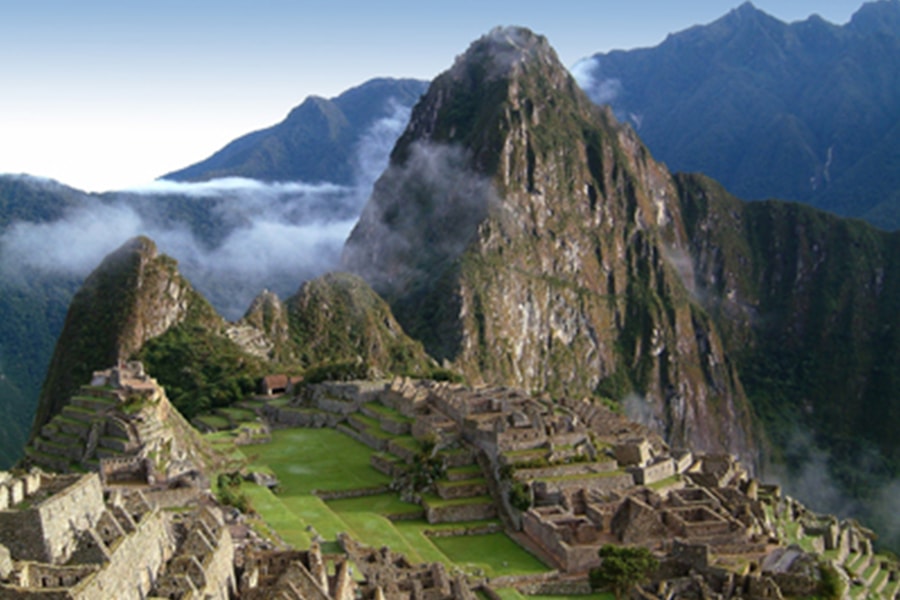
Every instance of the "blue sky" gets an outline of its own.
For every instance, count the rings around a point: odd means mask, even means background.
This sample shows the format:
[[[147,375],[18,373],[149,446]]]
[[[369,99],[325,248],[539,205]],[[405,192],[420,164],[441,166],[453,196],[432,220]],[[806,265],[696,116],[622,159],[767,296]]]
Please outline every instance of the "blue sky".
[[[203,159],[233,138],[279,121],[310,93],[330,97],[375,76],[431,78],[449,66],[470,42],[496,25],[525,25],[547,36],[567,66],[597,51],[658,45],[669,33],[715,20],[739,4],[739,0],[595,0],[591,2],[470,1],[434,3],[415,1],[363,2],[359,1],[221,0],[139,2],[130,0],[0,0],[0,172],[22,172],[53,178],[82,189],[107,190],[143,184],[165,173]],[[795,21],[816,13],[835,24],[845,23],[862,2],[840,0],[756,0],[755,6],[784,21]]]

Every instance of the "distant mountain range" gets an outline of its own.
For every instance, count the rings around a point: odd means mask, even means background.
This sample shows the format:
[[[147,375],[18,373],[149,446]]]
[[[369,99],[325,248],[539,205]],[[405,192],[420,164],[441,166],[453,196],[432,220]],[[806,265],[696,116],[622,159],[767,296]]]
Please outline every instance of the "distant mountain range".
[[[900,228],[900,0],[880,0],[864,4],[845,27],[833,25],[815,16],[801,22],[786,24],[746,3],[711,24],[673,34],[657,47],[593,55],[578,66],[583,84],[594,101],[610,104],[619,118],[633,126],[655,155],[673,171],[701,172],[721,182],[731,192],[743,199],[775,198],[799,201],[843,215],[862,218],[886,230]]]
[[[332,99],[311,96],[291,111],[284,121],[269,128],[248,134],[233,141],[207,159],[181,170],[166,174],[162,178],[177,181],[200,181],[225,177],[246,177],[270,182],[279,181],[329,182],[339,184],[353,184],[355,177],[354,151],[363,134],[375,120],[389,116],[398,108],[412,106],[427,87],[427,82],[410,79],[382,79],[369,81]]]
[[[375,79],[332,99],[310,98],[293,110],[283,124],[240,138],[209,159],[166,177],[181,181],[243,176],[258,180],[324,182],[321,186],[283,183],[267,186],[249,181],[231,181],[207,185],[160,186],[158,190],[128,193],[91,194],[48,180],[26,176],[0,176],[0,417],[7,426],[0,429],[0,468],[10,466],[21,454],[51,357],[73,294],[100,259],[135,234],[166,235],[165,244],[178,252],[182,270],[190,274],[193,282],[230,318],[237,320],[263,286],[287,296],[305,281],[337,266],[341,247],[408,116],[409,109],[428,85],[416,80]],[[273,252],[270,238],[268,264],[258,254],[252,267],[241,264],[260,247],[257,239],[276,227],[291,247]],[[73,238],[90,242],[91,249],[71,247]],[[79,265],[57,259],[85,256]],[[230,275],[222,276],[228,262],[235,264]],[[98,222],[106,225],[90,235]]]

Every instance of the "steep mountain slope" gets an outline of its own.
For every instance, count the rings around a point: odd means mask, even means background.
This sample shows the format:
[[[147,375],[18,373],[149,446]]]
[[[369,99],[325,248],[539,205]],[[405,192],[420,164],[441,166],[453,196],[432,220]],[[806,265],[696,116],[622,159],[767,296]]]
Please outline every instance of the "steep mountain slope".
[[[178,272],[175,261],[158,253],[155,244],[147,238],[139,237],[128,242],[105,259],[86,280],[72,300],[61,335],[57,343],[42,390],[32,429],[32,435],[60,411],[79,386],[90,380],[92,372],[128,359],[143,347],[144,343],[185,321],[209,328],[221,327],[224,323],[209,305]]]
[[[715,22],[671,35],[657,47],[595,55],[580,66],[586,89],[596,101],[610,104],[621,119],[629,121],[658,158],[675,171],[702,172],[722,182],[732,193],[747,199],[779,198],[797,200],[844,215],[860,217],[888,230],[900,226],[898,187],[900,91],[900,0],[880,0],[864,4],[848,24],[839,28],[817,17],[786,25],[746,3]]]
[[[19,457],[29,430],[39,389],[44,378],[56,338],[62,327],[68,303],[80,283],[77,279],[69,277],[45,277],[34,275],[25,276],[14,269],[15,258],[5,257],[6,249],[0,245],[0,351],[0,419],[5,425],[0,431],[0,469],[11,466]],[[69,208],[85,201],[85,194],[57,183],[32,177],[0,175],[0,234],[20,220],[43,223],[57,219]]]
[[[744,385],[783,459],[792,467],[802,468],[815,450],[827,451],[830,471],[849,495],[870,501],[884,484],[900,474],[900,445],[893,427],[900,415],[900,338],[900,261],[900,234],[882,232],[858,221],[842,219],[801,205],[776,202],[743,203],[728,195],[719,185],[699,176],[679,176],[677,180],[696,270],[697,287],[706,306],[721,327],[730,356],[736,359]],[[809,444],[798,443],[805,436],[813,437]]]
[[[407,337],[387,306],[361,279],[345,274],[328,275],[304,284],[296,294],[282,304],[272,292],[263,292],[240,323],[228,325],[178,271],[175,260],[158,253],[155,243],[145,237],[135,238],[104,259],[73,298],[42,391],[32,430],[32,437],[67,405],[78,387],[89,380],[92,372],[108,365],[138,357],[165,388],[174,406],[188,418],[211,408],[226,406],[255,392],[260,377],[277,369],[301,373],[313,369],[378,377],[396,374],[431,376],[437,368],[419,344]]]
[[[285,120],[275,126],[246,135],[232,142],[207,159],[181,170],[167,174],[163,178],[179,181],[197,181],[229,176],[248,177],[268,181],[325,181],[349,185],[354,179],[353,151],[362,134],[372,122],[389,115],[399,106],[408,106],[414,103],[427,86],[426,82],[408,79],[373,79],[330,100],[313,96],[291,111]]]
[[[746,399],[712,322],[681,280],[693,281],[684,237],[676,189],[665,168],[656,163],[630,129],[622,127],[580,91],[544,38],[522,29],[498,29],[474,43],[453,67],[435,80],[414,113],[344,250],[345,267],[364,276],[390,302],[400,323],[438,359],[450,361],[470,377],[570,395],[637,392],[647,420],[672,441],[708,450],[729,450],[754,462],[756,451]]]
[[[543,39],[522,29],[498,30],[479,41],[433,84],[415,111],[344,250],[344,266],[366,277],[390,302],[399,321],[439,360],[447,360],[471,377],[575,395],[597,393],[625,401],[626,407],[677,445],[688,439],[697,447],[754,455],[753,421],[763,425],[771,462],[785,464],[794,480],[815,459],[821,482],[836,481],[828,511],[848,509],[873,520],[889,482],[900,474],[897,439],[890,431],[900,411],[896,392],[900,347],[894,334],[900,302],[897,236],[805,206],[780,202],[742,203],[704,176],[672,176],[652,158],[631,129],[617,124],[609,111],[592,106],[570,80]],[[797,485],[809,502],[825,501],[824,494],[812,497]]]
[[[381,298],[360,278],[345,273],[332,273],[303,284],[296,294],[287,301],[286,309],[294,350],[300,363],[306,365],[316,364],[357,363],[368,368],[368,377],[382,377],[389,373],[402,373],[415,376],[426,376],[433,370],[434,362],[427,355],[421,345],[408,337],[394,318],[387,303]]]

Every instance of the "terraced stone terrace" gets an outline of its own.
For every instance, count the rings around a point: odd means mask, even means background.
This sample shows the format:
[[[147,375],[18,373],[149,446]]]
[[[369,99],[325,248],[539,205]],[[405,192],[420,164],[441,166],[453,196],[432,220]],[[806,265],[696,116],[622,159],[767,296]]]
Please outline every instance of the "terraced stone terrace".
[[[732,456],[672,451],[638,428],[622,426],[595,405],[570,401],[557,406],[510,390],[476,389],[396,380],[385,386],[325,383],[287,401],[283,397],[248,408],[257,424],[259,417],[277,427],[270,443],[245,445],[227,450],[246,470],[272,474],[280,481],[275,491],[246,482],[242,488],[261,517],[253,523],[260,532],[302,549],[314,542],[338,552],[342,532],[365,545],[402,553],[411,564],[440,563],[451,571],[489,582],[480,598],[565,598],[570,591],[580,598],[609,598],[605,594],[590,596],[585,573],[598,562],[597,550],[604,542],[640,544],[665,555],[675,573],[696,568],[718,579],[731,577],[754,597],[765,585],[810,590],[810,578],[799,580],[786,572],[795,556],[822,557],[850,575],[849,598],[894,598],[899,586],[897,564],[873,554],[870,535],[854,524],[840,524],[808,512],[777,489],[752,480]],[[513,492],[524,492],[529,509],[512,510]],[[222,448],[238,440],[235,432],[214,439]],[[677,578],[659,583],[668,595],[680,585]],[[237,430],[251,424],[238,422],[248,413],[229,414]],[[783,562],[777,556],[788,544],[796,544]],[[771,570],[753,571],[764,560],[772,560]]]
[[[343,433],[330,429],[289,428],[274,431],[271,443],[242,446],[234,450],[245,457],[249,469],[273,473],[279,480],[278,493],[248,482],[241,487],[262,519],[254,524],[265,535],[265,523],[285,542],[299,548],[306,548],[315,535],[320,535],[326,543],[336,541],[338,532],[346,532],[359,542],[378,548],[385,545],[406,555],[411,562],[440,562],[476,575],[496,576],[541,573],[549,570],[542,562],[514,543],[502,530],[501,524],[495,518],[429,523],[422,505],[403,501],[398,493],[386,489],[392,478],[370,466],[373,449]],[[430,495],[423,499],[424,506],[439,509],[462,506],[493,506],[488,495],[446,499]],[[454,477],[469,477],[443,483],[452,487],[454,483],[478,481],[480,471],[476,464],[450,469]],[[362,419],[357,422],[373,427],[372,422]],[[222,435],[214,438],[221,444]]]

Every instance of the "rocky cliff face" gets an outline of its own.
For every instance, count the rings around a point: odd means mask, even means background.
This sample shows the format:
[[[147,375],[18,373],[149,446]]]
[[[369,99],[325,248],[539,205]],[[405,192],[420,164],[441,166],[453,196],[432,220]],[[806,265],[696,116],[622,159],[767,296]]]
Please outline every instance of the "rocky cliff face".
[[[666,169],[655,162],[631,130],[617,124],[608,111],[595,107],[580,91],[544,38],[522,29],[498,29],[473,44],[450,70],[438,77],[418,106],[344,251],[346,267],[364,276],[389,300],[399,321],[439,359],[448,360],[471,377],[571,395],[602,392],[624,398],[629,392],[644,419],[675,444],[688,442],[704,450],[730,450],[753,463],[755,448],[744,394],[711,319],[692,294],[693,274],[676,188]]]
[[[93,371],[129,358],[149,340],[159,336],[189,317],[208,326],[218,327],[224,324],[208,304],[178,272],[175,261],[158,253],[155,244],[147,238],[141,237],[129,241],[105,259],[87,279],[72,301],[44,383],[32,431],[32,436],[53,416],[59,412],[73,393],[83,382],[89,380]]]

